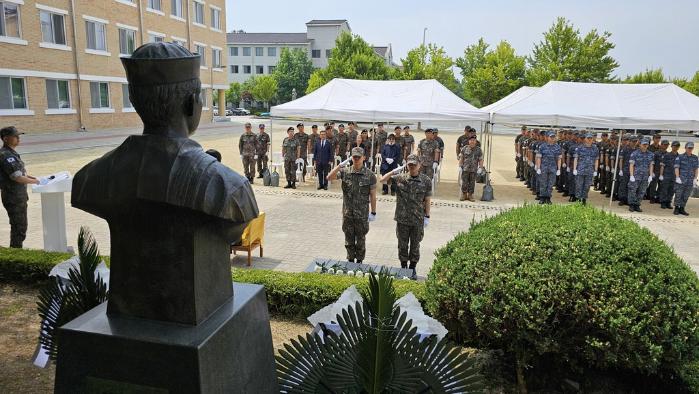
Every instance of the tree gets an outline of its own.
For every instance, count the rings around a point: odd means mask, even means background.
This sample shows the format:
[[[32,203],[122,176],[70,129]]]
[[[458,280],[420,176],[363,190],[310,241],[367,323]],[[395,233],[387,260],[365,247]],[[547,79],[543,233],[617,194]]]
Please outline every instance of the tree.
[[[310,79],[306,93],[309,93],[335,78],[359,79],[372,80],[386,80],[395,76],[395,71],[385,63],[383,59],[376,55],[372,47],[367,44],[361,37],[343,31],[337,39],[330,59],[326,68],[314,71]]]
[[[694,74],[693,78],[686,82],[682,87],[686,90],[698,96],[699,96],[699,71],[698,71]]]
[[[559,17],[549,30],[543,34],[545,38],[533,47],[533,55],[529,60],[530,68],[527,74],[527,79],[532,86],[541,86],[551,80],[589,82],[608,82],[613,81],[612,72],[618,67],[618,63],[609,55],[609,51],[616,46],[610,41],[611,35],[608,31],[600,34],[594,29],[582,37],[580,31],[567,19]]]
[[[410,80],[435,79],[456,94],[460,94],[460,86],[453,73],[452,69],[454,62],[446,53],[443,47],[439,47],[435,44],[430,44],[427,46],[422,45],[409,51],[405,59],[401,59],[403,69],[397,74],[401,79]]]
[[[242,86],[239,82],[234,82],[229,85],[229,89],[226,90],[225,97],[227,103],[231,103],[232,107],[237,107],[242,99]]]
[[[260,101],[266,104],[266,106],[269,110],[269,101],[273,99],[277,93],[278,85],[276,79],[271,75],[265,75],[254,78],[254,83],[252,87],[251,92],[256,100]]]
[[[481,38],[478,43],[466,48],[464,58],[457,59],[457,63],[462,70],[464,92],[464,96],[475,105],[484,106],[492,103],[509,94],[524,85],[525,81],[526,62],[524,57],[516,55],[514,48],[506,41],[502,41],[492,50],[488,51],[488,45]]]
[[[282,48],[279,61],[273,74],[277,82],[278,87],[277,96],[281,102],[286,102],[292,100],[292,92],[295,88],[298,96],[302,96],[307,89],[309,79],[313,70],[313,65],[306,52],[299,49],[290,50],[287,48]]]
[[[623,81],[625,83],[643,84],[654,83],[663,83],[667,81],[661,68],[657,69],[647,69],[643,72],[631,76],[627,76]]]

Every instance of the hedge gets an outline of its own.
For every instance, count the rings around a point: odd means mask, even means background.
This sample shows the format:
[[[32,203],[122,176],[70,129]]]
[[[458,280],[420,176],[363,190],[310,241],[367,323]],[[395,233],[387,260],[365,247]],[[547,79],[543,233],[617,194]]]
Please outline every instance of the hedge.
[[[233,269],[233,278],[234,282],[253,283],[265,286],[268,304],[270,313],[296,318],[305,318],[322,308],[337,300],[343,291],[352,285],[356,285],[360,292],[367,289],[368,279],[345,276],[313,273],[294,273],[275,271],[251,269]],[[420,282],[401,280],[395,280],[394,285],[397,295],[401,297],[410,291],[424,304],[425,292],[424,284]]]
[[[438,251],[426,284],[427,309],[461,342],[475,347],[502,349],[514,356],[519,365],[532,365],[545,358],[570,367],[617,368],[648,374],[677,371],[679,367],[699,358],[699,278],[667,245],[648,230],[630,221],[594,208],[577,205],[559,205],[527,206],[510,210],[475,224],[468,233],[460,234]]]
[[[55,265],[65,260],[69,259],[72,255],[68,253],[52,252],[48,252],[40,250],[22,249],[0,247],[0,282],[19,282],[27,284],[36,284],[46,281],[51,270]]]

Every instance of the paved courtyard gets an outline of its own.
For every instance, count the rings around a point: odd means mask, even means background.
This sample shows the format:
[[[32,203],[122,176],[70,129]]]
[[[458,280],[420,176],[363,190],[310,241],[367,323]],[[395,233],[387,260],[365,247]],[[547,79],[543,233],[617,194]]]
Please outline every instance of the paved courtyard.
[[[327,191],[318,191],[310,181],[296,190],[263,187],[257,179],[254,188],[260,210],[267,213],[265,248],[265,258],[253,258],[253,267],[289,271],[301,271],[316,257],[343,259],[345,253],[341,228],[341,195],[337,182]],[[457,173],[454,146],[458,133],[443,133],[447,151],[441,182],[433,200],[432,217],[422,245],[422,256],[418,269],[419,275],[426,275],[432,263],[434,252],[459,232],[467,231],[472,220],[478,221],[499,211],[533,201],[533,197],[521,183],[514,180],[512,150],[513,136],[494,136],[492,180],[496,201],[471,203],[458,201]],[[89,161],[100,156],[121,142],[127,135],[141,132],[137,130],[115,130],[97,133],[78,133],[23,136],[20,152],[31,175],[44,175],[63,170],[74,173]],[[636,221],[670,244],[674,249],[695,271],[699,272],[699,200],[691,199],[687,209],[693,215],[687,218],[674,216],[667,210],[661,210],[657,205],[643,204],[644,213],[633,214],[615,204],[610,207],[608,201],[595,192],[591,192],[590,203]],[[394,221],[395,199],[389,196],[379,196],[377,221],[372,223],[367,239],[367,262],[398,264]],[[233,123],[220,123],[202,128],[195,136],[205,149],[212,148],[219,150],[223,156],[223,162],[238,171],[242,168],[237,150],[237,141],[242,128],[240,121]],[[75,245],[80,226],[88,226],[96,236],[102,253],[109,253],[109,231],[105,221],[69,206],[70,195],[66,195],[66,216],[69,245]],[[28,237],[25,246],[31,248],[42,248],[41,205],[37,194],[30,193]],[[278,150],[283,131],[291,122],[274,122],[273,146]],[[7,245],[9,241],[9,225],[5,219],[0,221],[0,245]],[[232,258],[232,266],[243,267],[246,263],[246,256],[239,255]],[[555,203],[566,203],[558,194],[553,199]],[[476,198],[480,197],[481,185],[477,185]]]

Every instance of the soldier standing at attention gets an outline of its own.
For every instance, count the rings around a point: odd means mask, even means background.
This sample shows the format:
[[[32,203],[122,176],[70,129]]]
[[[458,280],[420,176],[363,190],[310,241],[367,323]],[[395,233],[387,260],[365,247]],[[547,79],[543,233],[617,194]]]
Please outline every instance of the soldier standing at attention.
[[[420,172],[426,175],[432,180],[440,158],[440,151],[438,142],[434,140],[433,129],[429,128],[425,130],[425,139],[422,139],[418,145],[417,152],[418,156],[420,159]]]
[[[671,151],[663,154],[660,163],[660,169],[661,167],[659,178],[660,183],[659,192],[659,200],[662,209],[672,209],[671,205],[673,194],[673,186],[675,182],[675,173],[674,169],[675,159],[679,156],[678,152],[680,145],[679,141],[672,141]],[[668,140],[663,140],[664,145]]]
[[[630,135],[626,135],[623,143],[619,158],[619,188],[618,190],[619,206],[628,205],[628,190],[630,173],[629,172],[629,162],[631,154],[635,151],[635,144],[634,137]]]
[[[308,137],[307,152],[312,152],[315,146],[315,144],[320,138],[318,130],[318,126],[314,124],[314,125],[311,126],[312,130],[312,133],[308,135]]]
[[[359,133],[356,129],[356,125],[355,122],[350,121],[348,124],[349,129],[348,134],[349,140],[352,144],[355,141]]]
[[[475,201],[473,197],[475,190],[476,173],[481,170],[483,163],[483,155],[481,149],[476,144],[476,138],[472,136],[468,141],[468,144],[462,148],[457,157],[459,157],[459,166],[463,169],[461,174],[462,180],[460,201],[468,200],[472,202]]]
[[[440,152],[440,157],[437,163],[441,163],[445,153],[444,146],[445,148],[444,140],[439,137],[438,132],[439,132],[437,128],[433,128],[433,132],[434,140],[438,143]]]
[[[287,130],[288,137],[284,138],[282,146],[282,153],[284,160],[285,175],[287,180],[287,185],[283,188],[296,188],[295,184],[297,180],[295,176],[296,172],[296,161],[300,156],[300,148],[297,140],[294,135],[294,128],[290,126]]]
[[[595,181],[595,190],[601,192],[599,193],[604,194],[606,185],[606,172],[605,168],[607,147],[609,143],[608,133],[605,132],[601,134],[601,141],[597,145],[599,151],[599,155],[598,166],[594,169],[597,171],[598,175]]]
[[[648,195],[651,204],[659,202],[659,193],[660,177],[662,169],[661,168],[662,157],[667,151],[669,144],[669,140],[662,140],[659,146],[653,151],[654,155],[654,174],[653,180],[649,183]],[[656,137],[661,138],[657,134],[654,138],[655,139]]]
[[[574,173],[574,160],[577,149],[582,145],[581,133],[577,132],[573,134],[573,138],[570,145],[569,145],[567,161],[567,179],[566,181],[569,186],[568,188],[569,198],[569,202],[574,202],[578,200],[578,196],[575,195],[577,181],[576,176]]]
[[[410,127],[406,125],[403,129],[403,147],[402,158],[406,158],[414,152],[414,148],[415,142],[414,136],[410,134]]]
[[[387,131],[385,131],[383,123],[378,123],[378,129],[375,133],[374,136],[376,139],[376,147],[375,152],[380,153],[383,149],[383,147],[386,143],[388,136],[388,135]]]
[[[265,124],[259,124],[258,128],[259,132],[257,136],[257,170],[259,175],[258,178],[263,178],[263,172],[268,169],[268,152],[270,141],[270,136],[265,131]]]
[[[251,123],[245,123],[245,131],[241,136],[239,140],[239,151],[245,175],[251,184],[253,183],[255,170],[255,162],[258,158],[257,151],[258,142],[257,141],[257,136],[252,132]]]
[[[675,176],[675,197],[674,201],[675,205],[674,215],[681,214],[687,216],[689,215],[685,209],[688,199],[693,187],[693,184],[697,177],[697,171],[699,168],[699,158],[693,154],[694,143],[690,141],[685,144],[685,153],[677,156],[674,166]]]
[[[402,159],[404,161],[406,160],[406,156],[402,156],[404,151],[404,140],[401,133],[402,129],[399,125],[394,128],[394,133],[393,133],[395,141],[395,144],[399,147]],[[398,164],[402,164],[402,161],[401,163]]]
[[[527,126],[522,126],[520,134],[515,137],[515,142],[514,146],[515,150],[516,172],[516,178],[520,180],[524,179],[523,178],[522,169],[522,161],[521,148],[520,141],[525,137],[527,130]],[[459,151],[460,140],[463,138],[459,136],[459,140],[457,140],[457,151]],[[465,131],[467,135],[469,132],[470,126],[466,126],[466,130]]]
[[[310,140],[310,136],[304,132],[304,124],[298,124],[297,127],[297,132],[294,136],[297,140],[299,148],[299,158],[303,160],[303,170],[302,174],[304,181],[307,172],[307,168],[308,162],[307,160],[308,152],[312,151],[315,145],[311,145]]]
[[[536,173],[539,177],[538,184],[540,189],[538,193],[540,204],[551,204],[552,189],[557,175],[560,175],[561,157],[561,146],[556,143],[556,135],[554,131],[548,131],[546,134],[546,142],[542,144],[537,148],[535,169]]]
[[[424,229],[429,224],[430,216],[430,203],[432,192],[431,180],[419,170],[419,160],[417,154],[410,154],[406,161],[409,171],[401,175],[402,167],[397,168],[392,172],[386,173],[380,181],[384,182],[390,179],[396,184],[397,188],[396,208],[394,218],[397,223],[396,228],[396,233],[398,240],[398,252],[401,268],[408,268],[412,270],[412,280],[417,279],[416,266],[420,257],[420,243],[424,235]]]
[[[369,222],[376,220],[376,176],[364,164],[365,151],[361,148],[356,147],[351,150],[351,158],[334,167],[328,175],[327,180],[340,179],[343,196],[343,220],[342,227],[345,237],[345,247],[347,251],[347,261],[361,263],[365,259],[366,250],[365,238],[369,230]]]
[[[337,146],[335,156],[340,156],[341,161],[345,161],[348,157],[348,151],[350,141],[349,136],[345,131],[345,127],[342,123],[338,127],[338,132],[336,136],[337,142]]]
[[[650,141],[644,138],[640,144],[640,148],[631,154],[629,160],[629,172],[628,199],[629,211],[642,212],[640,205],[649,183],[652,179],[653,175],[653,164],[654,154],[648,150]]]
[[[593,133],[586,133],[584,136],[584,143],[576,149],[574,156],[573,173],[576,177],[576,190],[575,195],[578,200],[581,200],[585,206],[588,195],[590,186],[593,182],[593,178],[597,176],[597,169],[599,165],[599,148],[592,143],[593,137]]]

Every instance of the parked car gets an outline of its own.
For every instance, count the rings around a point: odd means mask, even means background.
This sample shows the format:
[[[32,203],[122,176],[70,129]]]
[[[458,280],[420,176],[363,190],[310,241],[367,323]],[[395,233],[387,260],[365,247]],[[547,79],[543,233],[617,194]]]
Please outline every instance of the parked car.
[[[233,110],[234,109],[228,108],[225,111],[225,115],[228,116],[233,116],[234,113]]]
[[[214,116],[218,116],[219,115],[218,108],[214,107],[213,110],[213,114]]]
[[[249,115],[250,113],[251,112],[243,108],[237,108],[235,109],[234,110],[234,114],[237,115]]]

